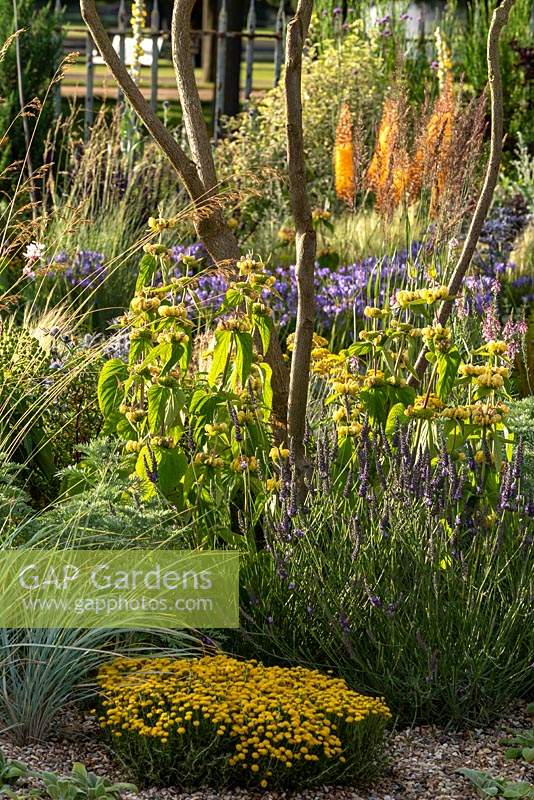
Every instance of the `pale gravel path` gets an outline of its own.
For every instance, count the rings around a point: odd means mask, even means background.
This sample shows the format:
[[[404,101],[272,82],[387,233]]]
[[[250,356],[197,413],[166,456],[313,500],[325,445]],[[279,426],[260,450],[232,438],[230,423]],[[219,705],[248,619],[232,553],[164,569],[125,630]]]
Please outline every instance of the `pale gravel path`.
[[[248,790],[232,790],[220,791],[208,789],[187,793],[174,789],[149,789],[124,798],[145,798],[149,800],[428,800],[464,800],[477,797],[471,784],[454,771],[461,767],[479,769],[515,780],[526,780],[534,783],[534,766],[521,762],[507,762],[503,758],[504,747],[498,744],[498,740],[512,731],[518,731],[533,727],[532,717],[527,717],[524,704],[517,707],[505,718],[489,728],[457,733],[449,733],[434,727],[421,727],[390,733],[387,746],[390,762],[382,778],[364,793],[344,787],[325,787],[297,792],[260,792]],[[81,723],[71,721],[58,728],[58,732],[45,743],[16,747],[0,735],[0,747],[7,756],[18,759],[35,768],[67,772],[74,761],[82,761],[91,771],[118,779],[125,779],[108,749],[94,737],[94,721],[89,719]]]

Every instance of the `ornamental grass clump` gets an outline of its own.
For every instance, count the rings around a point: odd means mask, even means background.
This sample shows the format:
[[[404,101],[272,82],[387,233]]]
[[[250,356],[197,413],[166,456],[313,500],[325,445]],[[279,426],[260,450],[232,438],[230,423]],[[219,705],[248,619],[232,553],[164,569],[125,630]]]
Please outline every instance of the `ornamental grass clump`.
[[[119,659],[100,668],[99,681],[102,699],[100,725],[109,735],[115,749],[139,780],[146,784],[192,786],[252,785],[262,787],[300,787],[327,781],[331,783],[368,780],[375,772],[379,763],[383,732],[392,715],[382,699],[362,695],[350,690],[344,680],[304,668],[266,667],[254,660],[242,661],[218,654],[196,660],[163,658],[147,659]]]

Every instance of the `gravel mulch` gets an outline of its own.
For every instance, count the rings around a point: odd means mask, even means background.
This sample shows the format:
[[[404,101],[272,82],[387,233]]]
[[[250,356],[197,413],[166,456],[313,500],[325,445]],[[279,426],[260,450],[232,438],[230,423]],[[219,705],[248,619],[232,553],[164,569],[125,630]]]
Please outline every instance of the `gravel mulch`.
[[[363,793],[346,787],[324,787],[296,792],[254,791],[237,789],[222,791],[208,789],[187,793],[174,789],[147,789],[136,794],[124,795],[127,799],[142,798],[149,800],[292,800],[445,800],[464,800],[477,797],[471,784],[456,772],[457,768],[464,767],[487,771],[495,776],[534,782],[534,766],[521,761],[506,761],[503,756],[505,748],[498,743],[500,738],[532,727],[532,718],[526,714],[526,704],[514,707],[505,718],[488,728],[451,733],[430,725],[391,732],[387,744],[389,764],[380,780]],[[35,769],[68,772],[74,761],[82,761],[90,771],[119,780],[128,780],[106,746],[95,738],[95,721],[89,717],[83,720],[70,716],[64,719],[47,742],[16,746],[0,735],[0,747],[7,757],[18,759]]]

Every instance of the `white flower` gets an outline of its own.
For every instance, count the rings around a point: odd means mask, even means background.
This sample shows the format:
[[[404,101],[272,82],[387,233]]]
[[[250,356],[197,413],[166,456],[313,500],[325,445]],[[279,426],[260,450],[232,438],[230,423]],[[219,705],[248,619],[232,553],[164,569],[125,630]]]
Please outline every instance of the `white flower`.
[[[35,278],[35,272],[32,268],[32,267],[31,263],[29,263],[24,266],[22,273],[23,277],[32,279]]]
[[[42,259],[44,255],[46,247],[44,243],[40,243],[34,241],[27,245],[24,255],[26,259],[33,261]]]

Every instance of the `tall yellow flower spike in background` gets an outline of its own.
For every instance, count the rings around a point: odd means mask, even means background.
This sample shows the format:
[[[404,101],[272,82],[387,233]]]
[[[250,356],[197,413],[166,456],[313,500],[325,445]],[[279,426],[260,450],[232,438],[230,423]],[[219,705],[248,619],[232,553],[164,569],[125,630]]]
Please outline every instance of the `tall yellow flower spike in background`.
[[[375,193],[377,210],[384,211],[396,207],[404,195],[408,179],[408,169],[406,152],[404,148],[400,146],[400,101],[396,98],[390,97],[385,100],[372,158],[366,174],[368,187]]]
[[[435,30],[434,34],[436,46],[438,68],[437,73],[439,85],[441,91],[445,88],[446,84],[452,77],[452,55],[442,31],[439,26]]]
[[[139,84],[141,76],[141,60],[144,51],[142,46],[143,32],[146,25],[146,18],[147,14],[145,0],[134,0],[132,5],[131,22],[133,38],[133,54],[130,72],[132,78],[136,84]]]
[[[340,114],[336,129],[336,137],[334,155],[335,188],[338,198],[352,205],[356,188],[355,181],[353,134],[353,125],[351,113],[348,104],[344,103],[341,108]]]

